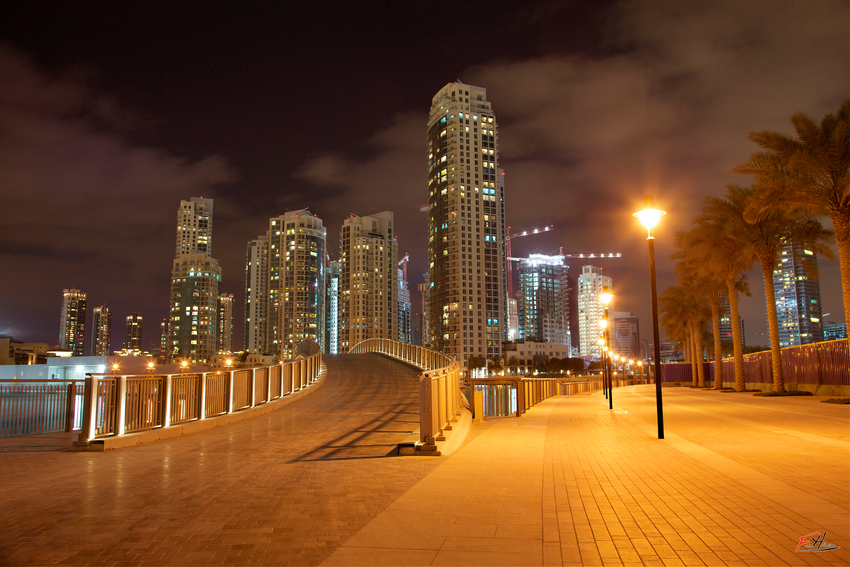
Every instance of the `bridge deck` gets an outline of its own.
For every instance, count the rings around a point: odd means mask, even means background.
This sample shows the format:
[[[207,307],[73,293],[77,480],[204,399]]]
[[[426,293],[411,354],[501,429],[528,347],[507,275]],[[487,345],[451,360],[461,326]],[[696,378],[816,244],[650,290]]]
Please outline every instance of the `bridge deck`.
[[[464,446],[447,458],[383,457],[416,426],[417,396],[414,370],[375,355],[328,357],[328,383],[315,393],[285,409],[218,430],[103,454],[22,451],[0,453],[0,482],[4,483],[0,523],[0,564],[113,564],[378,565],[847,565],[850,474],[850,407],[819,403],[818,397],[774,399],[681,388],[664,388],[666,440],[655,439],[653,386],[638,386],[614,390],[615,411],[609,411],[600,393],[548,399],[518,418],[497,418],[473,427]],[[826,531],[826,540],[842,549],[817,553],[794,553],[801,535]]]
[[[0,507],[0,565],[48,564],[289,565],[315,565],[439,464],[436,458],[383,458],[418,427],[418,372],[379,355],[324,356],[328,371],[325,384],[303,400],[256,418],[201,433],[105,453],[69,453],[48,450],[70,440],[67,434],[46,436],[39,440],[7,439],[0,449],[0,480],[3,497]]]

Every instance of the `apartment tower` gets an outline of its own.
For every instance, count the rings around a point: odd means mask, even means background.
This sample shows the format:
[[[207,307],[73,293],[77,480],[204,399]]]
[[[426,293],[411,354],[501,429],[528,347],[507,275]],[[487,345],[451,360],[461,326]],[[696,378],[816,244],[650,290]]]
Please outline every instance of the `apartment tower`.
[[[173,263],[167,346],[168,360],[184,360],[196,363],[209,362],[218,349],[218,310],[221,282],[221,271],[218,261],[211,257],[213,199],[193,198],[180,203],[177,218],[176,256]]]
[[[124,348],[128,350],[133,349],[141,351],[142,349],[142,343],[143,319],[140,314],[135,312],[125,318]]]
[[[218,353],[231,353],[233,349],[232,341],[233,331],[233,303],[234,295],[227,293],[221,293],[219,298],[218,313]]]
[[[87,304],[87,295],[77,289],[64,289],[60,325],[60,334],[59,345],[60,349],[72,352],[74,356],[83,356],[85,347]]]
[[[578,279],[578,310],[579,332],[579,350],[581,356],[593,357],[597,358],[601,357],[601,349],[599,343],[602,334],[599,321],[604,317],[605,306],[598,297],[606,286],[610,291],[612,281],[610,277],[603,276],[601,268],[585,264]],[[609,304],[609,320],[613,323],[613,305]]]
[[[567,290],[567,267],[564,263],[564,256],[550,256],[532,253],[528,258],[522,259],[519,263],[518,271],[523,304],[522,317],[519,317],[519,337],[526,341],[548,342],[563,345],[569,344],[569,314]]]
[[[112,315],[110,309],[106,306],[100,306],[93,309],[93,318],[92,323],[93,331],[91,353],[92,356],[109,356],[111,345]]]
[[[447,84],[433,97],[427,128],[428,174],[429,298],[427,343],[433,348],[456,358],[465,369],[470,358],[484,359],[501,355],[502,340],[507,336],[505,313],[506,296],[504,200],[503,172],[498,169],[497,126],[495,116],[483,88],[457,82]]]
[[[399,341],[398,308],[399,289],[397,259],[397,244],[395,239],[392,212],[386,211],[363,217],[351,216],[344,220],[340,236],[340,261],[339,346],[340,352],[346,352],[358,342],[371,338],[388,338]]]
[[[781,247],[773,274],[774,293],[778,319],[780,347],[788,347],[824,341],[820,285],[816,277],[818,272],[816,255],[801,244],[786,244]]]
[[[303,340],[310,339],[323,346],[325,334],[325,285],[326,231],[321,220],[306,209],[291,211],[270,219],[268,235],[268,314],[266,340],[267,352],[287,361],[297,355],[298,348]]]
[[[244,340],[245,350],[250,353],[268,353],[266,343],[268,308],[268,238],[267,234],[249,242],[246,253],[245,300],[245,333]]]

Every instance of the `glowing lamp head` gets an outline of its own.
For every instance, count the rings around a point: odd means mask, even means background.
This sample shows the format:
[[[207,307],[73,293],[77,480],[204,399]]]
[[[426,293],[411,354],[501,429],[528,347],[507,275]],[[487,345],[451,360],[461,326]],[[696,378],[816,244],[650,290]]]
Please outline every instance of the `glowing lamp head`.
[[[181,364],[182,367],[185,368],[188,366],[188,362],[184,360]]]
[[[153,369],[154,367],[154,363],[149,361],[147,365],[149,369]]]
[[[634,213],[633,216],[637,217],[640,223],[651,232],[653,228],[654,228],[662,217],[667,213],[663,210],[655,209],[652,203],[652,196],[648,195],[646,198],[646,208],[641,211]]]

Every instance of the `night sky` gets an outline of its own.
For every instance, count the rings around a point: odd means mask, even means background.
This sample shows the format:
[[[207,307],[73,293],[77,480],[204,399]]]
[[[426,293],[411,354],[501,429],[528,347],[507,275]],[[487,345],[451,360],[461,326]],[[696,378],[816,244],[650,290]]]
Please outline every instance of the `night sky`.
[[[236,296],[234,347],[242,348],[245,243],[266,231],[269,217],[308,206],[328,228],[331,258],[338,256],[338,233],[345,216],[394,211],[401,252],[409,252],[411,287],[415,289],[427,264],[427,215],[418,210],[427,200],[425,134],[431,98],[445,83],[458,80],[486,88],[499,125],[500,165],[506,172],[506,214],[513,231],[553,224],[553,233],[514,241],[514,256],[570,250],[622,252],[623,258],[598,263],[614,279],[615,309],[637,313],[643,333],[650,333],[648,268],[645,232],[631,216],[649,192],[668,213],[657,231],[659,291],[673,283],[671,254],[674,231],[688,229],[705,196],[722,194],[726,184],[752,182],[730,171],[756,150],[746,133],[768,129],[793,134],[789,117],[800,110],[819,120],[849,96],[850,6],[846,0],[787,1],[649,0],[645,1],[467,2],[233,3],[209,2],[0,2],[0,334],[57,345],[62,288],[75,287],[87,292],[89,308],[106,303],[113,311],[113,348],[122,348],[124,317],[135,310],[145,319],[144,344],[158,343],[159,323],[167,314],[178,202],[197,195],[215,199],[212,252],[223,268],[223,290]],[[748,344],[767,344],[763,283],[756,269],[749,274],[753,296],[742,301]],[[837,261],[821,261],[825,319],[843,322]],[[413,293],[414,311],[419,312],[419,293]]]

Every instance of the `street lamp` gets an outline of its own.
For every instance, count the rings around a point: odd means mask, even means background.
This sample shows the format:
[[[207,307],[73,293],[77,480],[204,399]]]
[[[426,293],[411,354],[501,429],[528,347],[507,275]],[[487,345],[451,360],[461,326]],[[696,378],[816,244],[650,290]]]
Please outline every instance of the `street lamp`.
[[[646,209],[633,214],[648,230],[647,243],[648,241],[652,313],[654,348],[654,360],[656,391],[658,435],[659,440],[664,438],[662,396],[660,378],[660,348],[657,301],[656,278],[653,229],[666,212],[653,208],[652,195],[646,195]]]
[[[610,334],[608,328],[609,313],[608,309],[608,305],[613,297],[613,295],[607,285],[604,286],[599,296],[600,301],[604,304],[604,316],[605,324],[604,333],[605,345],[607,352],[604,363],[608,376],[608,391],[609,409],[613,409],[613,404],[612,397],[613,393],[611,372],[609,367],[610,353]]]

